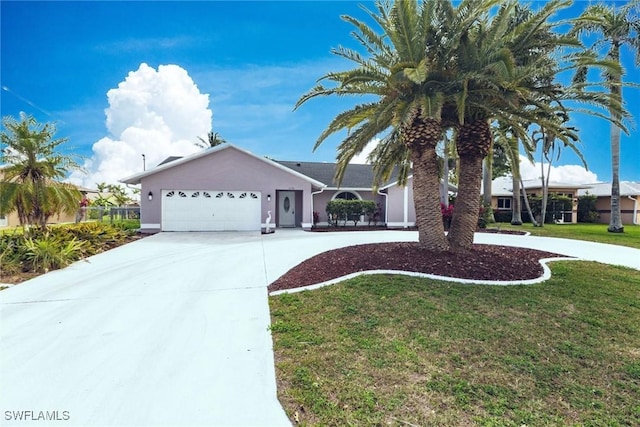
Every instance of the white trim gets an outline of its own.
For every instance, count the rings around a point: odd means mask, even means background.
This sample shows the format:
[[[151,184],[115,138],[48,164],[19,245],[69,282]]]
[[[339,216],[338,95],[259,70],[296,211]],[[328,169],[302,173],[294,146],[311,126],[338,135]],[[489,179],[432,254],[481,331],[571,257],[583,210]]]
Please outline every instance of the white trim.
[[[140,228],[143,229],[160,229],[161,227],[162,226],[158,223],[141,223]]]
[[[398,182],[400,182],[397,180],[395,181],[390,183],[380,188],[383,190],[390,188],[394,186],[399,186]],[[407,178],[407,185],[403,186],[405,187],[409,185],[409,180],[412,180],[413,178],[413,174],[410,174]]]
[[[408,222],[387,222],[387,227],[401,227],[406,228],[415,226],[415,222],[410,222],[406,221]]]
[[[274,296],[286,293],[294,293],[308,290],[312,290],[331,285],[363,275],[379,274],[402,275],[457,283],[473,285],[491,285],[498,286],[521,285],[531,285],[540,283],[548,280],[551,276],[551,271],[547,264],[554,261],[559,261],[578,260],[578,259],[562,257],[557,257],[553,258],[544,258],[539,261],[543,269],[543,275],[534,279],[506,281],[476,280],[472,279],[464,279],[423,273],[393,270],[373,270],[357,272],[324,282],[299,288],[288,289],[270,292],[269,295]]]
[[[377,193],[379,195],[384,196],[385,200],[385,206],[384,223],[385,221],[385,224],[388,219],[388,193],[382,193],[381,190],[378,190]]]
[[[120,180],[120,182],[128,184],[140,184],[143,178],[174,167],[178,166],[196,159],[216,153],[223,150],[232,148],[286,172],[304,180],[318,187],[325,187],[325,184],[267,158],[256,155],[248,151],[238,147],[230,143],[224,143],[212,148],[207,149],[192,155],[184,157],[143,172],[129,176]]]
[[[314,192],[311,192],[311,201],[310,205],[311,209],[311,218],[313,222],[314,215],[313,217],[314,209],[315,199],[315,195],[320,194],[327,188],[325,186],[318,191]],[[303,199],[304,197],[304,192],[303,194]]]
[[[310,229],[314,226],[313,225],[312,223],[303,223],[305,222],[301,223],[302,228],[305,229]]]
[[[332,196],[331,201],[336,200],[336,198],[339,194],[346,193],[350,193],[355,195],[358,199],[359,200],[363,200],[361,195],[356,191],[351,189],[347,190],[348,189],[339,189],[335,191],[335,192]]]
[[[638,198],[636,197],[628,196],[626,197],[634,202],[634,203],[632,222],[633,225],[638,225],[638,219],[637,221],[638,215]]]
[[[408,223],[408,186],[405,186],[403,192],[403,220],[405,224]]]
[[[330,187],[328,186],[323,188],[327,189],[325,190],[342,191],[354,192],[361,191],[366,191],[373,192],[373,191],[372,187]]]

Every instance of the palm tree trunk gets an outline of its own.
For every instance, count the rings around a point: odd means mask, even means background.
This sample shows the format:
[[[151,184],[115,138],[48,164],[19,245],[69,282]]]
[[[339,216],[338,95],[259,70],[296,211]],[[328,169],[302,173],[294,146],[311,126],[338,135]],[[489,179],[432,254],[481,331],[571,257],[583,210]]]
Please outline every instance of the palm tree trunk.
[[[530,206],[528,197],[522,178],[520,178],[520,188],[522,189],[524,201],[525,206],[530,219],[534,227],[538,227],[538,224],[533,214]]]
[[[520,182],[519,175],[514,171],[512,166],[512,187],[513,191],[512,204],[512,212],[511,225],[522,225],[522,221],[521,210],[522,210],[521,203],[521,199]]]
[[[426,146],[419,150],[414,149],[410,152],[413,164],[413,194],[420,245],[429,250],[448,250],[448,245],[444,232],[444,228],[440,206],[440,200],[438,170],[438,162],[435,147]]]
[[[463,125],[458,131],[456,143],[460,161],[458,189],[451,226],[448,236],[450,249],[454,251],[463,251],[471,249],[478,222],[481,194],[482,167],[483,159],[490,151],[492,136],[488,121],[484,119],[477,119]]]
[[[460,163],[458,193],[456,199],[451,226],[448,236],[449,243],[451,250],[457,251],[470,249],[473,244],[474,234],[477,228],[480,204],[481,188],[482,164],[483,160],[481,156],[470,156],[460,155]]]
[[[620,194],[619,172],[620,162],[620,129],[615,123],[611,123],[610,128],[610,135],[612,170],[611,203],[611,216],[608,231],[618,233],[624,232],[624,228],[621,221]],[[611,76],[612,83],[610,87],[611,94],[616,101],[621,102],[622,98],[621,85],[621,79],[616,76]],[[613,60],[619,62],[619,45],[615,39],[611,55]],[[613,111],[610,111],[612,118],[619,120],[621,116]]]
[[[443,174],[442,179],[441,198],[441,202],[447,209],[449,205],[449,158],[448,154],[449,146],[449,142],[446,132],[443,137]]]
[[[620,194],[619,172],[620,160],[620,129],[615,124],[611,124],[611,141],[612,175],[611,198],[611,213],[610,224],[608,228],[609,232],[621,233],[625,231],[621,221]]]
[[[492,196],[493,154],[493,141],[492,141],[490,150],[488,155],[484,158],[483,167],[483,176],[482,180],[483,194],[483,203],[488,210],[489,208],[488,218],[488,222],[492,223],[496,221],[491,206]]]

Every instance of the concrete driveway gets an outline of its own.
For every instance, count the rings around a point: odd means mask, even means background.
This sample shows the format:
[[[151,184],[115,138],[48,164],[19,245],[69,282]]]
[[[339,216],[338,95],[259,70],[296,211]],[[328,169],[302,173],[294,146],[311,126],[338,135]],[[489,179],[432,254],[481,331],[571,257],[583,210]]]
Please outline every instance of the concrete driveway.
[[[277,400],[267,295],[263,243],[258,233],[161,233],[121,247],[0,292],[0,389],[1,425],[20,425],[137,426],[141,425],[272,426],[291,425]],[[58,417],[60,421],[43,421],[43,417]]]
[[[298,230],[280,230],[264,237],[256,233],[159,233],[0,292],[0,425],[22,425],[137,426],[141,425],[274,426],[291,425],[277,399],[266,286],[293,266],[318,253],[338,247],[364,243],[417,240],[417,233],[400,231],[337,233],[309,233]],[[476,234],[476,242],[529,247],[640,269],[640,250],[561,239],[504,235]]]

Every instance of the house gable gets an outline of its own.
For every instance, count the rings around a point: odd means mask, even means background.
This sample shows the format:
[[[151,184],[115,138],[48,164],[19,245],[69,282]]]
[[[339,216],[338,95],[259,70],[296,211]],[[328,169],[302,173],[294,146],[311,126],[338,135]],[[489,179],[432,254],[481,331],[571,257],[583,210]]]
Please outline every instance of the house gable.
[[[251,158],[271,167],[289,174],[306,181],[315,187],[320,188],[326,185],[325,184],[284,166],[279,163],[263,157],[258,156],[246,150],[240,148],[232,144],[226,143],[213,148],[207,149],[193,155],[185,157],[171,157],[167,159],[155,168],[122,179],[121,182],[128,184],[140,184],[144,178],[159,174],[169,170],[177,168],[182,169],[183,165],[194,162],[199,162],[199,160],[211,157],[218,157],[222,156],[228,160],[227,156],[229,151],[243,154],[244,156],[235,157],[233,161],[238,161],[234,167],[242,168],[244,162]],[[262,169],[265,165],[260,165]],[[192,165],[188,167],[191,169]],[[259,163],[254,164],[259,165]]]

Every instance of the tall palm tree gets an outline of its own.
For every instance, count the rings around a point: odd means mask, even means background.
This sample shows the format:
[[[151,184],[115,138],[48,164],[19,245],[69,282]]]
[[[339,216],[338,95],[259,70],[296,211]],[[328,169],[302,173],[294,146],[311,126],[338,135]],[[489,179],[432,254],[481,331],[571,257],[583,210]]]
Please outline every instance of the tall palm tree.
[[[573,30],[578,34],[595,34],[599,36],[592,46],[595,51],[606,49],[605,57],[616,64],[621,65],[620,58],[621,51],[625,46],[631,49],[635,57],[635,66],[640,65],[640,13],[640,2],[634,0],[618,8],[601,4],[589,6],[574,22]],[[615,122],[621,120],[621,116],[613,110],[609,113],[613,119],[611,126],[610,135],[612,170],[611,207],[611,217],[608,232],[623,232],[624,228],[621,221],[619,177],[620,157],[620,143],[621,129]],[[617,70],[608,70],[604,72],[605,83],[615,101],[621,104],[623,100],[622,95],[622,89],[624,72],[621,68]],[[586,77],[586,68],[581,68],[578,73],[578,81],[584,81]]]
[[[520,168],[520,141],[510,130],[508,126],[499,123],[493,130],[495,144],[501,147],[505,154],[509,167],[511,173],[513,194],[511,207],[512,211],[512,217],[510,223],[513,225],[523,225],[521,213],[522,211],[521,200],[520,181],[521,177]],[[533,161],[532,148],[525,148],[524,152],[528,154],[529,159]],[[526,139],[522,144],[527,144]]]
[[[424,1],[418,5],[415,1],[399,1],[394,3],[376,2],[376,13],[366,11],[382,32],[378,33],[364,22],[349,16],[341,17],[357,29],[352,35],[366,49],[367,57],[356,51],[341,47],[333,49],[333,53],[356,64],[352,70],[327,73],[319,82],[332,82],[330,88],[321,83],[299,99],[296,108],[314,97],[333,95],[373,95],[376,100],[358,106],[337,115],[318,139],[315,149],[330,135],[346,129],[349,133],[338,148],[336,179],[339,183],[349,162],[375,137],[383,135],[380,143],[370,156],[378,181],[390,175],[394,167],[400,166],[401,182],[405,182],[412,165],[414,200],[420,243],[427,249],[440,250],[447,249],[440,209],[438,166],[436,147],[442,137],[443,127],[441,120],[443,104],[442,90],[446,80],[443,72],[446,68],[448,46],[443,43],[442,28],[438,21],[446,16],[440,1]],[[472,20],[470,8],[466,13],[466,19]]]
[[[0,213],[6,213],[16,210],[21,224],[32,224],[44,227],[51,216],[61,212],[72,214],[76,212],[82,196],[75,186],[60,182],[69,172],[81,168],[74,158],[57,152],[60,145],[66,142],[66,138],[54,139],[56,129],[53,124],[40,124],[31,116],[21,113],[19,121],[9,116],[3,118],[4,131],[0,135],[1,146],[0,164],[7,164],[2,170],[3,176],[0,185]]]
[[[460,160],[458,195],[450,232],[448,236],[450,247],[455,250],[467,250],[472,246],[480,200],[480,185],[482,173],[482,159],[488,154],[491,143],[490,122],[497,119],[507,125],[518,139],[525,139],[528,126],[533,123],[556,135],[564,144],[572,144],[568,134],[562,132],[562,125],[556,118],[557,111],[567,111],[566,102],[575,99],[599,106],[607,105],[608,98],[599,93],[576,90],[553,83],[554,77],[560,70],[559,61],[552,55],[562,47],[579,47],[578,39],[553,32],[556,24],[549,22],[551,16],[569,5],[568,1],[555,0],[547,3],[538,11],[532,11],[529,6],[520,6],[516,0],[502,3],[498,11],[488,20],[482,20],[470,30],[460,35],[461,42],[454,59],[458,72],[458,95],[452,98],[456,108],[459,125],[456,143]]]

